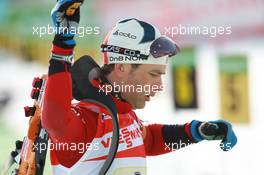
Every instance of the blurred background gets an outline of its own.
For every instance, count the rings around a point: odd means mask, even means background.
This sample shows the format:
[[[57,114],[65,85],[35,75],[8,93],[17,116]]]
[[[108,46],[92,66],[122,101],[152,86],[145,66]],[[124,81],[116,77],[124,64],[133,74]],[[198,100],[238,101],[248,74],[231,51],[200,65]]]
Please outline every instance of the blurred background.
[[[156,25],[162,33],[172,38],[181,48],[183,52],[171,60],[167,74],[164,78],[165,91],[159,94],[147,104],[145,109],[136,111],[140,118],[150,123],[176,123],[180,124],[194,120],[211,120],[224,119],[232,122],[238,138],[237,146],[229,152],[220,151],[219,142],[202,142],[165,155],[148,158],[148,174],[153,175],[236,175],[261,174],[262,170],[264,139],[263,135],[264,109],[262,104],[264,97],[264,76],[264,0],[205,0],[201,1],[191,0],[136,0],[132,1],[124,0],[107,1],[101,0],[89,0],[82,5],[80,25],[82,29],[76,39],[78,44],[75,50],[76,58],[89,53],[100,65],[102,61],[102,56],[100,52],[100,45],[104,37],[117,21],[126,18],[137,18]],[[31,84],[33,78],[46,73],[53,34],[48,34],[48,26],[51,26],[50,17],[50,12],[56,0],[37,1],[33,0],[0,0],[0,168],[14,148],[15,140],[24,138],[27,130],[28,119],[24,117],[23,107],[34,103],[30,98]],[[47,160],[45,174],[51,174],[48,158]]]

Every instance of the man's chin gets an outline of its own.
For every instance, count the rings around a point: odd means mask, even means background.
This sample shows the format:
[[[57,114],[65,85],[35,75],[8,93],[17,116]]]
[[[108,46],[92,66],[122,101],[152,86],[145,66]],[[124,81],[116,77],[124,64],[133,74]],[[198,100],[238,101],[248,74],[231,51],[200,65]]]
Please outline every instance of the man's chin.
[[[145,107],[146,103],[144,100],[143,102],[135,104],[136,105],[132,105],[133,107],[133,109],[143,109]]]

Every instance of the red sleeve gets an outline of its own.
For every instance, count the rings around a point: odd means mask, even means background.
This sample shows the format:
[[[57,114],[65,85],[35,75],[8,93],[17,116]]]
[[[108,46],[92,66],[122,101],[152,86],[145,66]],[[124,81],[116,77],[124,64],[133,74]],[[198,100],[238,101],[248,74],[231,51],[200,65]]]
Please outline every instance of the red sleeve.
[[[70,64],[58,60],[50,59],[49,71],[48,76],[45,92],[43,104],[42,117],[42,125],[47,131],[51,139],[52,143],[66,143],[67,145],[83,143],[87,143],[91,142],[95,135],[97,127],[97,115],[93,112],[81,107],[77,105],[71,105],[72,97],[72,84],[71,75],[69,71],[71,66]],[[52,165],[59,163],[67,167],[71,167],[75,162],[79,160],[85,151],[86,150],[78,149],[74,150],[70,149],[57,149],[55,148],[51,150]],[[52,49],[52,53],[60,54],[62,55],[72,53],[72,50],[62,49],[54,46]]]
[[[71,104],[72,96],[72,92],[71,77],[69,72],[59,72],[48,76],[44,99],[42,114],[42,124],[49,134],[53,144],[60,143],[71,145],[72,144],[87,143],[91,142],[94,137],[96,132],[97,120],[97,116],[93,112],[75,105],[73,107]],[[75,164],[75,162],[79,160],[83,154],[85,150],[56,149],[51,151],[52,164],[56,164],[59,162],[66,167],[70,167]]]
[[[147,126],[146,127],[146,136],[144,142],[146,154],[148,156],[153,156],[163,154],[170,152],[170,150],[169,149],[165,149],[165,143],[163,139],[162,133],[162,129],[163,125],[159,124],[155,124]]]
[[[59,140],[63,139],[76,140],[78,137],[81,142],[85,139],[85,127],[80,118],[76,116],[76,115],[71,109],[72,92],[71,88],[71,80],[70,73],[66,72],[60,72],[62,73],[57,73],[49,76],[48,79],[46,88],[45,93],[43,108],[42,122],[43,126],[48,132],[51,136]],[[75,132],[71,132],[73,128]]]

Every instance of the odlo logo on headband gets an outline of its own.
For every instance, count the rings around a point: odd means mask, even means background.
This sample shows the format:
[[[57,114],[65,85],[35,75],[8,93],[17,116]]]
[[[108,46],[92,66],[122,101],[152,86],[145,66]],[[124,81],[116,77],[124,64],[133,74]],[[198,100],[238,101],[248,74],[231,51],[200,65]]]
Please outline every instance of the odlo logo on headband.
[[[119,36],[117,35],[127,37],[132,39],[136,39],[137,37],[134,35],[133,35],[130,33],[119,32],[119,30],[118,30],[112,34],[117,36]]]

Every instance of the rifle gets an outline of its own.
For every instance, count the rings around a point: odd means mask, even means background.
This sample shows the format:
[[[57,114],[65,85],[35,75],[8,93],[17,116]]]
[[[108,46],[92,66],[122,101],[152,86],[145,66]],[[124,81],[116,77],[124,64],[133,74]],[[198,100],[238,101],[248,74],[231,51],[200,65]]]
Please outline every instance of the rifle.
[[[34,103],[32,107],[28,106],[24,107],[25,115],[26,117],[30,117],[29,122],[29,126],[26,137],[24,137],[23,141],[17,140],[15,145],[16,145],[15,151],[12,151],[3,171],[2,170],[1,175],[11,174],[12,175],[41,175],[43,174],[46,156],[48,144],[48,135],[46,131],[41,124],[41,117],[42,103],[44,95],[47,77],[48,76],[44,75],[40,78],[38,77],[34,78],[32,85],[31,98],[34,99]],[[45,149],[40,148],[41,145],[45,145]]]

